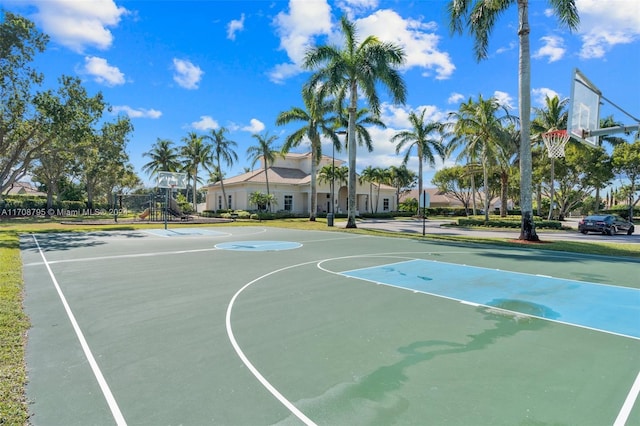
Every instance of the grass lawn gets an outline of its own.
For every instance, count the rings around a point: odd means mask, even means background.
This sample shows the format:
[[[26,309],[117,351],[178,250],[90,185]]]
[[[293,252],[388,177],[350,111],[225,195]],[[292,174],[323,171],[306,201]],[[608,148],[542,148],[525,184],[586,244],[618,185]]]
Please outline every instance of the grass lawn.
[[[9,221],[0,221],[0,425],[23,425],[28,423],[28,402],[25,398],[26,373],[24,357],[29,320],[24,313],[22,305],[23,293],[22,266],[19,247],[19,235],[23,233],[64,232],[83,232],[99,230],[127,230],[162,227],[162,224],[123,224],[101,225],[63,224],[50,220],[41,219],[19,220],[14,219]],[[496,238],[481,238],[431,235],[423,237],[414,235],[356,229],[345,230],[339,227],[328,228],[325,219],[318,219],[315,223],[304,219],[284,219],[264,222],[248,221],[238,221],[231,223],[201,225],[218,227],[235,226],[267,226],[355,233],[402,238],[441,240],[462,243],[473,243],[527,247],[527,244]],[[623,244],[568,242],[559,241],[530,245],[538,249],[640,258],[640,244]],[[194,224],[188,226],[200,226]]]

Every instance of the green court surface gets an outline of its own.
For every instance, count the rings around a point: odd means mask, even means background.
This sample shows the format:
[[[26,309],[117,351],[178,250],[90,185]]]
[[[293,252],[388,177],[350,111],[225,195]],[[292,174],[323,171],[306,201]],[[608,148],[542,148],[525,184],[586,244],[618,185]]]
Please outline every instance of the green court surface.
[[[503,289],[514,285],[510,277],[518,275],[517,286],[530,285],[533,294],[540,279],[601,284],[605,288],[640,288],[638,260],[478,245],[462,245],[360,235],[343,232],[302,231],[259,227],[193,228],[189,229],[26,235],[21,237],[25,287],[25,309],[32,322],[27,345],[28,395],[33,425],[274,425],[314,424],[331,425],[640,425],[640,338],[562,322],[562,311],[549,319],[521,307],[531,305],[525,295],[502,306],[487,306],[462,296],[455,298],[377,283],[343,273],[420,260],[421,276],[429,276],[428,265],[437,263],[445,271],[431,278],[466,284],[472,279],[470,271],[481,268],[518,273],[493,275]],[[622,303],[640,308],[640,289]],[[640,311],[632,320],[632,330],[640,330]],[[598,304],[594,303],[590,315],[598,316]],[[579,297],[575,303],[590,303]]]

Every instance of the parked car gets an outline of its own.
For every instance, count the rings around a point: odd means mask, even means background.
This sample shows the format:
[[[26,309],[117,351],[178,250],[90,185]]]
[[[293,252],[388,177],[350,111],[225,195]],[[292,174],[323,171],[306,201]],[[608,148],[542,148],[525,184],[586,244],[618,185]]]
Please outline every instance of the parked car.
[[[613,215],[592,215],[586,217],[579,221],[578,229],[581,233],[586,234],[589,232],[597,232],[609,235],[614,235],[617,233],[624,232],[628,235],[633,234],[635,228],[633,223],[617,215]]]

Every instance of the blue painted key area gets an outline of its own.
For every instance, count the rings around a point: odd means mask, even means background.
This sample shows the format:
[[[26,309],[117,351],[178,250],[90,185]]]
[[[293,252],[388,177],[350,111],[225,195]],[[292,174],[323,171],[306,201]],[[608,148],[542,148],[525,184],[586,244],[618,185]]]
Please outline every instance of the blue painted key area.
[[[533,316],[640,339],[640,290],[632,288],[613,286],[475,267],[422,260],[413,260],[376,267],[343,272],[343,275],[382,284],[475,304],[500,308]]]

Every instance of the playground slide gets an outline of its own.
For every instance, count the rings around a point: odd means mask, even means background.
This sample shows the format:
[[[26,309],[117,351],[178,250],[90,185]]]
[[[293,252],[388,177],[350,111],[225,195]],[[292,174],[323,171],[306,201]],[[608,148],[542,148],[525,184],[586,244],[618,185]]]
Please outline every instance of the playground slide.
[[[144,219],[148,217],[150,213],[150,209],[148,208],[144,210],[139,216],[140,219]]]
[[[169,201],[169,207],[168,209],[169,213],[176,217],[183,219],[187,217],[182,211],[177,202],[174,198],[170,198]]]

